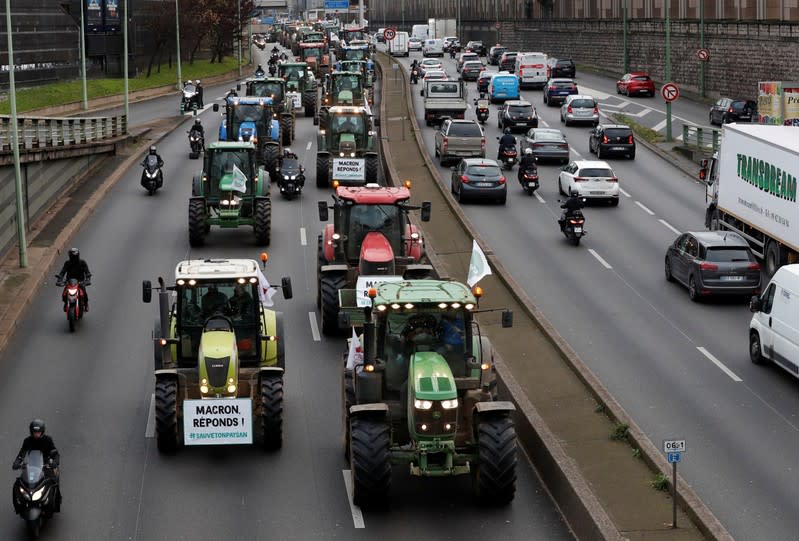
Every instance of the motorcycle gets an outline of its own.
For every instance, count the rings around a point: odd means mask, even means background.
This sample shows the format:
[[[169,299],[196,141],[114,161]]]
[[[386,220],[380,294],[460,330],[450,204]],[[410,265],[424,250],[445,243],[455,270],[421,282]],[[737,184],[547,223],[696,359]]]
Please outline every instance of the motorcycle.
[[[143,169],[141,177],[141,186],[147,190],[150,196],[154,195],[157,189],[162,187],[163,183],[163,179],[162,172],[156,155],[148,155],[142,163]]]
[[[477,121],[483,124],[487,121],[489,114],[489,107],[488,100],[484,99],[475,99],[474,102],[476,113]]]
[[[585,218],[580,210],[574,210],[569,216],[565,216],[559,220],[561,230],[569,241],[575,246],[579,245],[581,237],[586,234],[584,227],[585,222]]]
[[[504,166],[506,170],[511,170],[516,162],[517,158],[517,152],[515,147],[503,147],[500,152],[500,160]]]
[[[82,318],[85,311],[85,296],[84,287],[91,285],[90,281],[79,282],[78,280],[73,278],[66,281],[56,275],[56,287],[63,287],[62,298],[70,332],[74,332],[78,321]]]
[[[185,84],[182,90],[182,97],[180,107],[180,111],[181,115],[188,111],[195,111],[200,108],[200,94],[195,84]]]
[[[281,195],[290,200],[295,196],[300,194],[305,182],[304,171],[304,167],[299,164],[297,158],[282,158],[280,166],[278,180],[278,185]]]
[[[190,154],[190,159],[197,159],[202,151],[204,150],[204,137],[199,131],[195,130],[191,130],[187,132],[189,135],[189,142],[191,151]]]
[[[519,181],[523,189],[524,189],[528,196],[532,196],[535,190],[539,189],[539,180],[537,170],[532,168],[526,168],[519,172]]]
[[[410,80],[411,84],[417,84],[418,82],[419,73],[417,68],[412,68],[410,76]]]
[[[60,493],[58,487],[58,470],[50,457],[46,464],[42,451],[34,450],[27,453],[21,468],[21,472],[13,487],[13,503],[16,513],[24,519],[29,533],[32,538],[38,537],[45,519],[51,518],[53,514],[60,511]]]

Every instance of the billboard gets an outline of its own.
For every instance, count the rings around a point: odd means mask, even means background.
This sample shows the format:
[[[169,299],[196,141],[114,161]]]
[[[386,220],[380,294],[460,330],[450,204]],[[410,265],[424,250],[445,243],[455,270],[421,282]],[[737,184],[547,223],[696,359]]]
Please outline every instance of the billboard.
[[[104,13],[105,17],[104,24],[105,29],[112,32],[120,30],[121,18],[121,9],[119,5],[119,0],[104,0]]]
[[[758,83],[758,115],[757,122],[761,124],[773,125],[799,126],[799,82],[771,81]]]
[[[88,32],[99,32],[103,30],[103,13],[102,0],[85,0],[84,11],[85,16],[86,30]]]

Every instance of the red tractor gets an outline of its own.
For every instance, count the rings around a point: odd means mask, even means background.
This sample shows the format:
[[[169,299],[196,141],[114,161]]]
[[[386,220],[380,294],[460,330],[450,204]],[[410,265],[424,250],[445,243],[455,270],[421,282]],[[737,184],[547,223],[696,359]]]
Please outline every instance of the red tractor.
[[[369,301],[363,292],[384,277],[399,277],[394,279],[413,279],[428,278],[432,273],[432,266],[421,262],[424,252],[423,238],[416,225],[409,222],[408,212],[421,209],[421,222],[430,221],[431,202],[423,202],[421,206],[411,206],[409,187],[393,188],[370,184],[363,186],[337,186],[332,207],[323,201],[318,202],[320,220],[327,223],[329,216],[328,210],[333,209],[333,223],[326,224],[322,234],[318,236],[317,283],[317,305],[321,309],[322,331],[325,335],[339,334],[339,290],[349,290]]]

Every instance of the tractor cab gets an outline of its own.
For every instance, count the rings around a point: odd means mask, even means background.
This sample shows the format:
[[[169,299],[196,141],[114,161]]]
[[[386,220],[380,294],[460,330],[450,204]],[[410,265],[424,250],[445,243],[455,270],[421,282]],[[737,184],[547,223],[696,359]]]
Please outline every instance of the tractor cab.
[[[361,73],[343,72],[331,73],[331,80],[332,92],[335,96],[335,105],[354,105],[363,101],[363,92],[362,77]]]
[[[343,71],[351,73],[359,73],[362,75],[364,86],[368,87],[372,86],[372,81],[366,61],[360,60],[346,60],[341,62],[340,63],[340,71]]]
[[[296,91],[300,91],[304,88],[304,84],[300,81],[303,79],[307,79],[309,76],[308,64],[304,62],[300,63],[283,63],[278,65],[278,75],[286,80],[287,84],[287,89]]]
[[[284,91],[285,81],[278,78],[254,78],[246,80],[246,96],[251,97],[271,98],[272,103],[282,103],[284,99]]]
[[[271,127],[272,113],[272,97],[253,98],[228,97],[226,103],[225,118],[220,126],[219,141],[240,141],[257,143],[261,139],[265,139]]]
[[[346,60],[365,61],[369,58],[369,53],[368,46],[362,45],[357,46],[346,46],[342,47],[342,61]]]
[[[369,131],[365,123],[366,119],[364,115],[357,112],[337,112],[332,114],[330,119],[331,135],[332,135],[331,144],[332,149],[339,150],[339,157],[354,157],[357,148],[363,148],[366,144],[365,135]]]
[[[225,199],[233,199],[235,192],[241,195],[251,195],[253,191],[253,182],[258,172],[253,170],[256,160],[256,148],[252,145],[236,145],[230,148],[217,143],[206,151],[204,167],[207,199],[220,202]]]

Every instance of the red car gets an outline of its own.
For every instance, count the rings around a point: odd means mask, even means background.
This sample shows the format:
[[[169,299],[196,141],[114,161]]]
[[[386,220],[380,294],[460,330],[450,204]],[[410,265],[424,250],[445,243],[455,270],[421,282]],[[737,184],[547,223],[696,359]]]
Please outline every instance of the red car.
[[[632,72],[624,75],[621,80],[617,81],[616,86],[617,93],[629,96],[644,94],[651,97],[655,95],[655,88],[654,83],[646,72]]]

